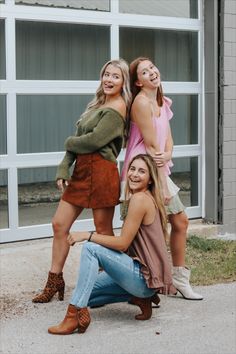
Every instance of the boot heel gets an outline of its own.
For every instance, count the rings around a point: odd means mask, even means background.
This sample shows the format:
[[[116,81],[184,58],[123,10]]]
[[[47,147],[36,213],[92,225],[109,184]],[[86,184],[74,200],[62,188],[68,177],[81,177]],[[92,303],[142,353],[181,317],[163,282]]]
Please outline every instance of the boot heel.
[[[46,303],[50,301],[57,292],[58,292],[58,299],[63,301],[64,297],[64,293],[65,283],[63,277],[63,273],[58,274],[56,273],[49,272],[48,277],[47,283],[46,283],[45,287],[41,293],[31,300],[35,303]]]
[[[152,297],[146,298],[132,297],[131,299],[131,303],[139,307],[141,311],[141,313],[135,316],[135,319],[138,320],[147,320],[151,318],[152,314],[152,307],[151,303],[152,301]]]
[[[87,307],[85,308],[79,308],[78,311],[78,333],[82,334],[83,333],[86,331],[91,321],[90,315],[88,310]]]
[[[194,292],[189,282],[190,276],[190,271],[188,268],[184,267],[179,267],[175,266],[177,267],[173,267],[173,271],[172,276],[173,280],[173,284],[177,291],[182,295],[184,299],[189,300],[202,300],[203,296],[199,294]]]
[[[78,333],[81,334],[85,333],[85,332],[87,329],[87,327],[82,327],[84,328],[78,327]]]
[[[59,290],[58,291],[58,299],[59,301],[63,301],[64,299],[64,295],[65,287],[64,287]]]
[[[155,308],[159,308],[160,307],[159,302],[160,304],[160,297],[156,294],[152,296],[151,298],[152,304],[153,302],[154,304],[156,305],[151,307]]]

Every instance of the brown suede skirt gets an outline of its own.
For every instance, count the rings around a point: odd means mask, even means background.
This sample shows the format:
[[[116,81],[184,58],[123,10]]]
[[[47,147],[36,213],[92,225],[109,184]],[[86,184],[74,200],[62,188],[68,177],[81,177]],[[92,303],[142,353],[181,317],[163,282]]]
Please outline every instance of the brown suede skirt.
[[[115,205],[119,204],[120,186],[120,182],[118,170],[116,163],[106,160],[98,153],[79,155],[78,154],[72,176],[66,189],[62,196],[62,200],[74,205],[86,208],[96,209],[115,206]]]

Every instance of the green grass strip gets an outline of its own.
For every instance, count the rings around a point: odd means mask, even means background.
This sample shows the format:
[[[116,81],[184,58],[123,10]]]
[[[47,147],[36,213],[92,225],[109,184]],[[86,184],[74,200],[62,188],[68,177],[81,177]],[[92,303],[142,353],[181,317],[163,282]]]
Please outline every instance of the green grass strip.
[[[186,263],[191,269],[191,285],[208,285],[212,284],[236,281],[236,241],[229,241],[213,239],[208,239],[195,236],[190,236],[187,241],[186,256]]]

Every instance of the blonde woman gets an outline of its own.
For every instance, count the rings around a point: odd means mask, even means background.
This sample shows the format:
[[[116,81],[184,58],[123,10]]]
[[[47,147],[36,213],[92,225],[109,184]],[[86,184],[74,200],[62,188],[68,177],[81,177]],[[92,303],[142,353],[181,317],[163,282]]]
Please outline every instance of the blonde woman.
[[[75,136],[68,137],[65,142],[66,154],[59,167],[56,175],[58,188],[63,192],[59,205],[52,221],[53,232],[52,261],[46,284],[42,293],[33,298],[33,302],[42,303],[49,302],[58,291],[58,299],[63,301],[65,284],[62,271],[69,251],[69,246],[67,239],[71,226],[85,208],[92,208],[96,233],[113,235],[112,221],[115,207],[119,202],[119,177],[116,159],[122,147],[125,122],[131,98],[129,86],[129,69],[127,64],[123,59],[108,61],[101,70],[100,77],[101,81],[94,98],[88,105],[86,110],[77,124],[77,130]],[[75,161],[72,177],[70,179],[69,169]]]
[[[91,320],[88,306],[96,306],[111,303],[128,301],[140,307],[141,313],[134,317],[138,320],[148,320],[152,314],[152,302],[158,304],[159,300],[157,293],[169,294],[177,292],[172,284],[171,269],[165,239],[167,222],[165,210],[160,193],[157,168],[153,159],[147,155],[138,155],[132,159],[128,167],[127,180],[127,186],[128,192],[131,196],[128,210],[128,214],[124,223],[119,237],[112,237],[113,233],[106,235],[90,232],[74,232],[68,236],[68,241],[71,246],[76,242],[88,241],[83,244],[78,280],[69,304],[65,318],[61,323],[48,329],[48,333],[64,335],[71,334],[76,330],[83,334],[88,327]],[[99,266],[103,268],[103,272],[98,273]]]

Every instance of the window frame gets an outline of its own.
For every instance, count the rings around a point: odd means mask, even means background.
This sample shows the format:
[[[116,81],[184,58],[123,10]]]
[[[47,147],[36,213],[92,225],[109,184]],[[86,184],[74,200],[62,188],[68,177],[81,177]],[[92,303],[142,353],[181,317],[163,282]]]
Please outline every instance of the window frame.
[[[8,204],[9,228],[0,230],[0,243],[29,239],[48,237],[52,234],[51,224],[19,227],[18,198],[18,183],[17,172],[18,168],[57,166],[64,155],[64,152],[59,152],[24,154],[17,154],[17,145],[16,138],[17,134],[16,98],[18,94],[24,95],[31,94],[94,94],[100,81],[90,81],[84,80],[80,81],[16,80],[15,24],[17,20],[42,22],[46,21],[53,22],[96,25],[110,25],[110,55],[111,59],[119,58],[119,26],[134,27],[146,28],[196,31],[198,35],[198,70],[199,76],[197,82],[163,82],[164,94],[198,94],[198,129],[199,143],[195,145],[179,145],[174,147],[173,157],[198,157],[199,205],[185,209],[190,219],[204,217],[204,207],[205,195],[203,182],[205,174],[204,143],[204,131],[203,127],[204,111],[204,86],[203,80],[204,70],[202,0],[198,0],[198,9],[199,19],[194,19],[128,14],[119,13],[119,0],[112,0],[110,4],[110,12],[53,8],[48,8],[37,6],[16,5],[13,0],[6,0],[5,4],[0,4],[0,18],[5,19],[6,67],[6,80],[0,80],[1,93],[6,95],[7,129],[7,155],[0,155],[1,169],[8,170],[8,192]],[[90,230],[94,228],[93,219],[75,221],[73,230]],[[113,226],[118,229],[121,225],[118,206],[115,211]],[[125,151],[123,150],[118,157],[119,165],[124,158]]]

